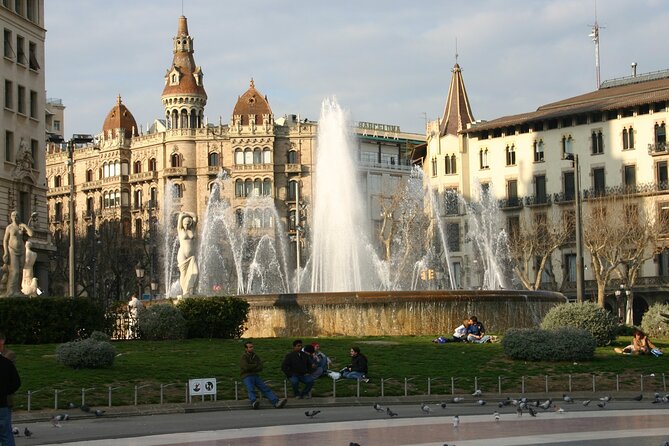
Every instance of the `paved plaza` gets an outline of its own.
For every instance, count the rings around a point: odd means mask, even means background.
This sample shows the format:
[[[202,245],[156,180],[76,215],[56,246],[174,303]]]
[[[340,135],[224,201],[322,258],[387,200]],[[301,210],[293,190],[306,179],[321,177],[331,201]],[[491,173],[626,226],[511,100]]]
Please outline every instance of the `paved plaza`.
[[[496,402],[480,408],[473,401],[458,405],[449,403],[444,410],[437,402],[431,402],[429,414],[421,411],[419,402],[395,400],[383,402],[384,408],[390,407],[398,416],[391,417],[384,411],[374,410],[372,402],[353,401],[346,403],[329,404],[319,399],[308,401],[290,400],[286,409],[276,410],[265,405],[264,409],[253,411],[238,403],[234,408],[221,401],[214,407],[196,407],[194,412],[177,409],[171,414],[147,410],[135,413],[112,411],[98,418],[88,414],[76,413],[58,428],[48,421],[49,411],[35,414],[17,413],[14,424],[21,430],[17,446],[55,444],[100,446],[105,445],[149,446],[174,445],[215,446],[231,445],[240,446],[262,445],[273,446],[348,446],[352,443],[367,446],[520,445],[611,445],[660,446],[669,440],[669,408],[646,401],[613,400],[606,408],[584,407],[579,403],[563,406],[564,412],[539,410],[536,417],[525,414],[519,417],[513,407],[498,408]],[[314,418],[307,417],[304,411],[321,410]],[[26,426],[34,435],[26,439],[23,432]],[[455,414],[459,415],[459,425],[455,428],[453,420]],[[499,412],[499,420],[495,420],[494,412]]]

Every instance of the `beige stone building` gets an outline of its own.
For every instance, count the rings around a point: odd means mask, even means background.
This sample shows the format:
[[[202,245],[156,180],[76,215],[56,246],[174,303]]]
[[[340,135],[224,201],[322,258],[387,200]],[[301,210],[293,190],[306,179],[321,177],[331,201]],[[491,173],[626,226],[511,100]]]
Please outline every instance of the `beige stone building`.
[[[668,160],[666,124],[669,113],[669,71],[628,76],[603,83],[598,90],[541,106],[536,111],[485,121],[475,121],[469,105],[460,67],[455,64],[443,118],[428,125],[427,145],[415,156],[421,161],[430,186],[440,191],[443,200],[447,190],[455,190],[471,201],[480,201],[481,190],[490,192],[498,201],[503,217],[498,229],[511,233],[518,228],[519,220],[525,216],[539,218],[549,214],[567,215],[574,212],[575,187],[573,162],[566,159],[577,155],[579,159],[583,215],[587,218],[588,210],[610,197],[625,196],[657,216],[669,207]],[[666,249],[643,263],[633,289],[635,314],[640,314],[652,302],[666,300],[669,283],[669,256]],[[481,276],[471,244],[465,242],[465,218],[462,206],[446,207],[444,218],[456,225],[453,259],[463,265],[460,279],[465,287],[481,286]],[[542,288],[556,287],[571,297],[575,292],[576,270],[576,247],[572,239],[555,252],[548,267],[555,278],[551,286],[548,275],[542,279]],[[589,251],[584,248],[585,294],[590,297],[597,296]],[[623,284],[623,292],[629,291],[624,280],[613,274],[606,291],[606,305],[615,309],[616,291]],[[610,218],[625,218],[619,215]]]
[[[189,33],[186,18],[182,16],[178,22],[177,33],[173,40],[173,59],[166,72],[161,99],[165,110],[163,119],[156,120],[146,132],[139,133],[135,118],[119,96],[104,121],[101,133],[89,144],[78,146],[74,149],[75,223],[79,236],[83,236],[86,229],[111,223],[119,225],[124,235],[136,238],[146,237],[152,228],[149,223],[154,218],[161,224],[181,211],[193,212],[201,218],[206,208],[213,182],[223,173],[230,178],[234,187],[224,190],[222,196],[235,209],[244,209],[252,197],[272,197],[276,210],[289,234],[295,236],[295,211],[298,206],[311,203],[313,195],[312,175],[317,144],[317,123],[291,114],[276,119],[268,99],[256,86],[253,79],[239,97],[233,110],[222,114],[229,116],[229,122],[205,123],[206,92],[203,69],[195,64],[193,40]],[[423,135],[404,133],[396,126],[359,122],[356,127],[362,184],[367,186],[367,203],[371,220],[379,220],[377,200],[382,184],[395,181],[408,174],[411,148],[425,140]],[[66,233],[69,219],[69,190],[66,165],[67,153],[65,145],[51,144],[47,150],[47,178],[49,189],[49,218],[51,231]],[[264,209],[254,209],[254,231],[261,232],[275,226]],[[159,267],[152,265],[153,274],[159,274]],[[171,215],[164,214],[167,201]],[[310,216],[307,211],[305,224],[310,225]]]
[[[2,99],[3,107],[0,131],[3,164],[0,170],[0,225],[3,229],[9,221],[10,212],[16,211],[20,221],[27,223],[31,220],[35,232],[32,238],[32,248],[39,254],[34,269],[40,287],[46,287],[48,276],[49,254],[53,249],[50,239],[47,222],[46,183],[44,150],[46,128],[45,123],[46,109],[44,66],[45,31],[44,26],[44,0],[4,0],[0,6],[0,27],[3,31],[3,60],[0,64],[0,77],[2,84]]]

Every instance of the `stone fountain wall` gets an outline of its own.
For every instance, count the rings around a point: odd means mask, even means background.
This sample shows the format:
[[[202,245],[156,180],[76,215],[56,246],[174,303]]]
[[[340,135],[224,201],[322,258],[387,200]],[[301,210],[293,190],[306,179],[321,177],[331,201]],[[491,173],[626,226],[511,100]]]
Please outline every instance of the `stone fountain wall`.
[[[359,336],[410,335],[448,335],[466,318],[474,314],[484,324],[488,333],[502,333],[512,327],[537,327],[548,310],[554,306],[566,302],[566,298],[561,293],[538,291],[454,291],[315,293],[250,296],[240,296],[250,303],[249,320],[243,338],[280,337]]]

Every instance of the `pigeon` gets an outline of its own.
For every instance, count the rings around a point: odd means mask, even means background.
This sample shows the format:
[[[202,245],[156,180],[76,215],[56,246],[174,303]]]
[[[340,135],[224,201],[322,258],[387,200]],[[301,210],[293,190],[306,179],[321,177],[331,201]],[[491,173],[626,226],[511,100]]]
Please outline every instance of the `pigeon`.
[[[386,410],[378,403],[375,403],[373,406],[373,408],[377,411],[382,412]]]
[[[552,399],[549,399],[544,402],[540,404],[539,405],[538,407],[542,408],[544,411],[549,409],[551,407],[552,403]]]
[[[94,412],[94,413],[96,417],[100,417],[104,415],[105,411],[104,410],[96,409]]]
[[[604,402],[608,402],[612,400],[612,397],[610,395],[606,395],[606,396],[599,398],[599,400]]]
[[[18,436],[20,436],[20,431],[18,427],[13,427],[12,431],[13,435]]]
[[[391,417],[391,418],[394,417],[398,416],[398,413],[394,412],[389,408],[387,408],[386,411],[387,415]]]
[[[558,413],[561,414],[565,413],[565,410],[563,408],[559,407],[557,410]]]
[[[80,410],[84,412],[90,412],[90,407],[84,404],[80,406]]]
[[[639,395],[632,398],[632,399],[636,401],[641,401],[643,399],[643,395],[641,394]]]
[[[305,415],[310,418],[313,418],[321,412],[320,410],[311,410],[309,411],[305,411]]]
[[[351,442],[350,441],[349,446],[362,446],[359,443]]]
[[[481,399],[477,401],[477,404],[481,406],[485,405],[486,403],[486,401]]]
[[[428,414],[431,412],[431,408],[426,403],[422,403],[420,407],[421,411],[426,414]]]
[[[480,396],[482,395],[482,391],[480,389],[476,389],[472,394],[472,396]]]
[[[58,416],[54,416],[51,420],[51,425],[52,423],[53,427],[58,428],[62,427],[61,423],[59,422],[61,421],[58,417],[60,416],[56,415]]]
[[[586,407],[590,404],[591,400],[584,400],[582,403],[584,407]]]
[[[446,404],[445,402],[441,402],[440,405],[442,409],[446,409]]]
[[[528,402],[522,402],[518,404],[518,407],[523,410],[527,410],[528,407],[531,407],[526,403]]]
[[[452,400],[453,403],[458,403],[464,401],[464,397],[454,397]]]
[[[74,403],[70,402],[68,404],[68,408],[73,409],[77,407]]]
[[[519,405],[516,410],[517,416],[520,417],[522,416],[523,412],[522,408]]]
[[[528,410],[529,414],[533,417],[537,417],[536,416],[537,413],[535,409],[534,409],[530,406],[528,406]]]
[[[33,435],[33,431],[32,433],[27,427],[24,430],[24,435],[29,438]]]
[[[494,412],[493,415],[495,421],[498,422],[499,422],[500,418],[500,416],[499,412]]]
[[[598,407],[603,409],[607,404],[607,402],[605,401],[601,401],[597,403],[597,405]]]
[[[454,429],[459,427],[460,420],[458,415],[455,415],[452,420]]]
[[[574,402],[572,398],[572,397],[568,396],[570,395],[563,394],[563,401],[568,403],[572,403]]]

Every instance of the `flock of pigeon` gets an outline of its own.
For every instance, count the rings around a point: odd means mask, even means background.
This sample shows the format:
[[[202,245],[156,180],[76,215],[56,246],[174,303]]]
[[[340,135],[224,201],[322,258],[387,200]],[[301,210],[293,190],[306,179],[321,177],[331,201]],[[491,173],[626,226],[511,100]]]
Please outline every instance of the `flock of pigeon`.
[[[68,403],[68,407],[71,409],[79,409],[83,412],[92,414],[96,417],[102,417],[106,411],[98,409],[92,410],[89,406],[85,405],[78,406],[73,403]],[[50,421],[53,427],[58,428],[62,428],[62,422],[70,420],[70,415],[67,413],[60,413],[53,416]],[[28,438],[33,437],[33,432],[26,427],[23,431],[23,435]],[[14,436],[21,436],[21,430],[17,427],[13,427],[13,432]]]

